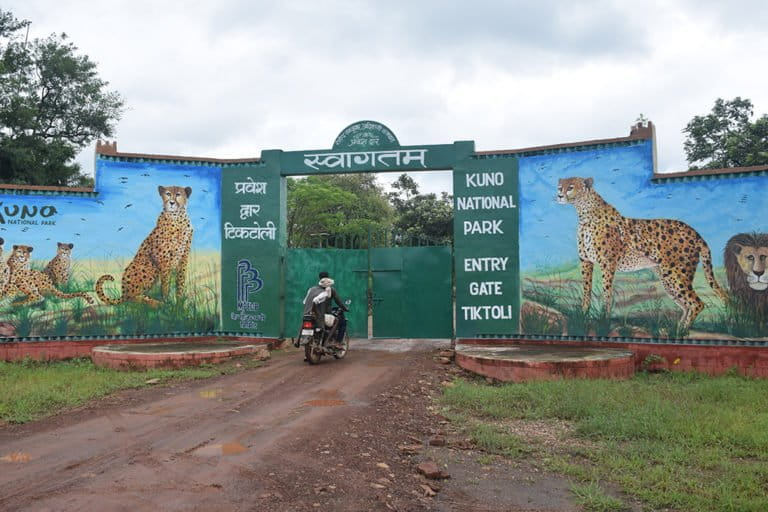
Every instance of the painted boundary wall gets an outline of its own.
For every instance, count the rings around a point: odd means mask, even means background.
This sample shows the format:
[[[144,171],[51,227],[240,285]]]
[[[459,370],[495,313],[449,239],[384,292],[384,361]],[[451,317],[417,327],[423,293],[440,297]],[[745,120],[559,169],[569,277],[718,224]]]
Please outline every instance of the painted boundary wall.
[[[655,174],[654,142],[652,138],[583,147],[576,150],[519,154],[520,206],[519,270],[521,301],[519,337],[530,339],[561,339],[624,342],[678,340],[705,344],[710,341],[761,346],[767,345],[768,279],[763,272],[768,252],[768,228],[761,212],[768,212],[768,167],[718,173],[709,171],[670,175]],[[610,296],[603,292],[611,267],[618,267]],[[592,284],[583,271],[594,262]],[[686,325],[686,309],[690,323]]]
[[[118,153],[115,143],[97,145],[95,189],[0,186],[0,230],[5,262],[16,247],[17,257],[29,257],[32,271],[46,272],[52,284],[42,303],[15,283],[0,300],[0,343],[63,342],[222,336],[269,340],[290,334],[294,320],[286,306],[294,278],[286,275],[285,176],[321,173],[450,169],[454,170],[456,337],[462,339],[637,343],[764,347],[768,341],[766,318],[768,278],[760,267],[768,253],[763,239],[768,167],[656,175],[653,125],[635,125],[628,137],[525,149],[476,152],[471,140],[444,145],[402,146],[385,126],[362,121],[344,129],[331,150],[264,151],[259,159],[225,160]],[[638,270],[615,274],[610,313],[606,315],[601,246],[587,250],[596,264],[586,313],[578,234],[580,221],[574,203],[557,204],[558,184],[565,178],[577,178],[632,226],[632,219],[660,219],[657,229],[686,225],[710,251],[714,279],[724,293],[711,286],[700,261],[691,283],[664,284],[652,268],[653,257],[633,253]],[[647,233],[639,228],[623,238],[629,227],[618,228],[620,242],[636,250],[649,245],[687,260],[677,262],[690,271],[695,251],[689,240],[664,242],[663,233]],[[152,287],[125,287],[126,268],[141,276],[149,239],[174,255],[165,267],[150,269]],[[166,231],[176,217],[163,214],[167,192],[178,198],[192,234],[188,247]],[[686,327],[674,287],[693,292],[705,305]],[[133,292],[148,301],[127,300]]]

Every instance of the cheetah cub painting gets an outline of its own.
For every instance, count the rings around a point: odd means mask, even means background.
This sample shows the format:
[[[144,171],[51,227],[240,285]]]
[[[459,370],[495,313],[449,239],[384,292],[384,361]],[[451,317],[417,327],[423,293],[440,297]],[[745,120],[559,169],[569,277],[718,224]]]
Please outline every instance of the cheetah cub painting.
[[[11,306],[18,307],[41,302],[44,298],[44,294],[51,294],[59,298],[69,299],[78,297],[84,299],[89,305],[93,305],[94,301],[90,296],[83,292],[71,293],[63,293],[56,288],[48,275],[40,271],[31,269],[30,262],[33,247],[25,245],[14,245],[7,263],[10,275],[8,283],[5,288],[5,294],[10,296],[25,295],[25,299],[12,302]]]
[[[158,191],[163,203],[163,209],[153,230],[140,246],[136,255],[124,272],[122,279],[122,296],[118,299],[109,298],[103,291],[104,282],[114,280],[113,276],[107,274],[100,277],[95,285],[99,299],[108,304],[114,305],[129,301],[142,302],[154,307],[159,306],[162,302],[145,295],[160,277],[162,299],[166,300],[169,296],[171,276],[175,272],[177,300],[184,294],[185,282],[193,231],[187,212],[187,203],[192,191],[191,187],[169,186],[159,186]]]
[[[666,291],[675,303],[682,308],[683,313],[678,325],[683,332],[687,332],[695,319],[705,306],[693,288],[693,281],[700,257],[708,284],[721,299],[727,300],[727,296],[714,277],[710,249],[704,240],[692,227],[678,220],[664,219],[637,219],[624,217],[594,190],[592,178],[571,177],[558,180],[557,203],[574,205],[578,216],[577,242],[583,280],[582,310],[586,313],[590,309],[593,270],[594,264],[599,264],[603,275],[602,297],[605,305],[605,315],[609,318],[612,305],[612,288],[616,272],[628,272],[652,267],[660,279]]]
[[[54,285],[59,287],[66,284],[69,281],[71,273],[71,253],[74,246],[72,243],[65,243],[57,242],[57,254],[46,266],[43,272],[50,278]]]

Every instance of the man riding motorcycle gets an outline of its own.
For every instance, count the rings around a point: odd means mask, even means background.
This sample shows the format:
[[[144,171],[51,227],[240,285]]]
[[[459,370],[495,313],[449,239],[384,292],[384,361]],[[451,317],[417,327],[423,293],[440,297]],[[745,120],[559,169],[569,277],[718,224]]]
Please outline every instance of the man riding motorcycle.
[[[333,288],[334,282],[329,276],[328,272],[320,272],[318,285],[309,288],[304,299],[303,315],[314,315],[317,327],[322,329],[325,319],[325,315],[331,313],[331,300],[335,301],[338,306],[344,311],[349,311],[343,302],[337,291]],[[339,322],[336,331],[336,339],[334,340],[336,344],[342,344],[346,328],[346,321],[343,315],[337,318]],[[294,345],[298,346],[298,338]]]

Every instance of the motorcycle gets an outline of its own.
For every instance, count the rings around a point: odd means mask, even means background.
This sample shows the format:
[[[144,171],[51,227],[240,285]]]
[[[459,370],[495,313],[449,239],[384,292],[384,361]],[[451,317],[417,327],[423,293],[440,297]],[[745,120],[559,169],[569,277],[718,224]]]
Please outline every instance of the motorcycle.
[[[349,337],[347,329],[345,330],[342,343],[335,343],[339,326],[345,321],[344,310],[338,307],[333,307],[330,316],[335,318],[332,326],[328,326],[328,322],[324,321],[320,327],[314,315],[304,315],[297,345],[304,348],[306,361],[310,364],[318,364],[324,355],[331,355],[336,359],[344,359],[349,349]]]

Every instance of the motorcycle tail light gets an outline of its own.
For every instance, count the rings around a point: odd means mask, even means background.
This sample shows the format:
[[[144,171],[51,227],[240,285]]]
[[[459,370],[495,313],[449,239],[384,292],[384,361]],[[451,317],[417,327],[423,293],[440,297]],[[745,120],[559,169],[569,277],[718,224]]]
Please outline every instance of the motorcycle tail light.
[[[307,329],[311,329],[315,326],[314,325],[312,321],[304,321],[302,325],[302,328]]]

